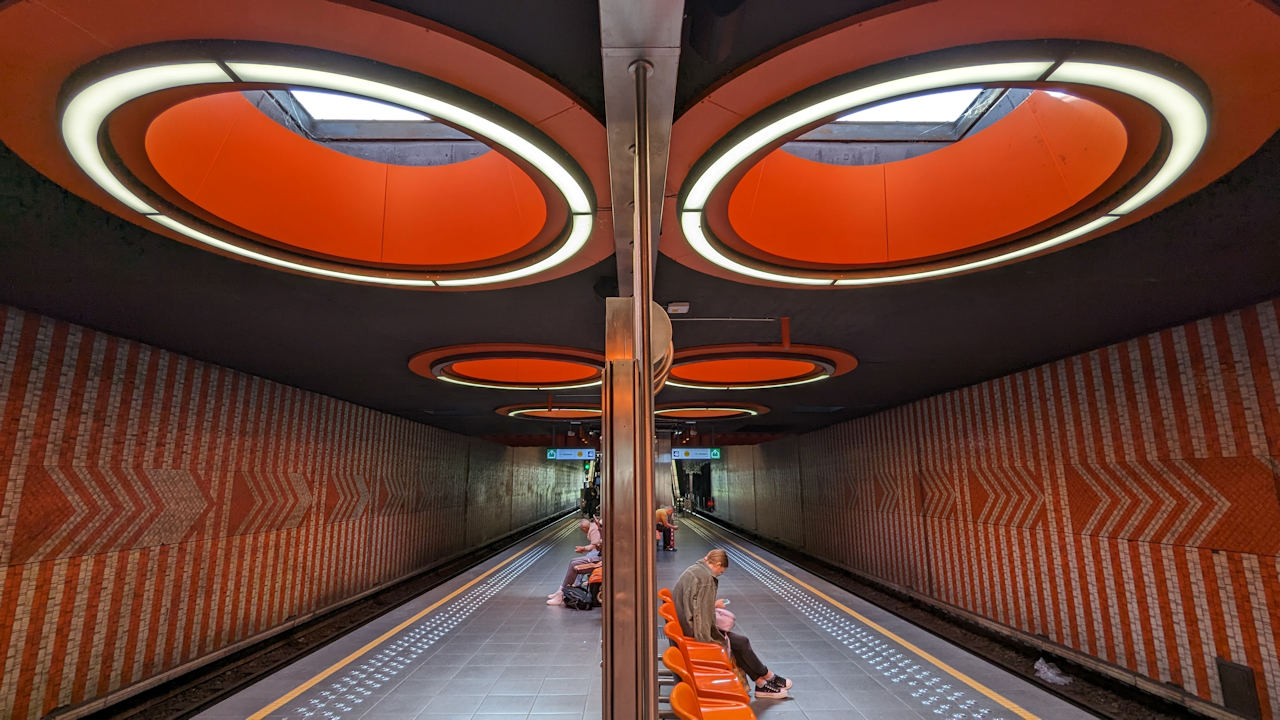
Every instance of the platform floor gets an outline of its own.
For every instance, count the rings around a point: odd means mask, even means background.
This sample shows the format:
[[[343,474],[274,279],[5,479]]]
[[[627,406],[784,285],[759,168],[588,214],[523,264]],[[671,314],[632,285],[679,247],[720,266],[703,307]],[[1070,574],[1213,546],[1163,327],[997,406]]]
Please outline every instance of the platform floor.
[[[601,717],[600,614],[547,606],[544,597],[558,587],[574,545],[582,542],[575,520],[567,520],[320,649],[197,716],[204,720],[259,718],[389,719],[510,718],[585,720]],[[1067,720],[1092,716],[983,660],[863,601],[710,524],[690,518],[679,518],[678,551],[657,554],[659,586],[672,586],[680,573],[712,547],[724,547],[730,554],[730,569],[721,577],[720,596],[729,598],[739,627],[772,670],[794,680],[790,699],[754,701],[757,717],[775,720],[910,719],[988,720],[1041,717]]]

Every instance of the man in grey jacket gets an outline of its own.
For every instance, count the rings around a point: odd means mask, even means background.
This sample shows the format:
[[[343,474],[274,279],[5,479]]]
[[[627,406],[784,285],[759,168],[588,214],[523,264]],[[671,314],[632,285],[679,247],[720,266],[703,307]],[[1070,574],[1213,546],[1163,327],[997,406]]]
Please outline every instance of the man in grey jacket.
[[[681,629],[686,636],[698,642],[710,642],[728,646],[739,668],[755,681],[755,698],[786,698],[791,681],[768,670],[753,651],[749,637],[717,628],[715,609],[724,606],[724,601],[716,599],[719,577],[728,567],[728,557],[725,549],[713,549],[683,572],[672,590],[673,599]]]

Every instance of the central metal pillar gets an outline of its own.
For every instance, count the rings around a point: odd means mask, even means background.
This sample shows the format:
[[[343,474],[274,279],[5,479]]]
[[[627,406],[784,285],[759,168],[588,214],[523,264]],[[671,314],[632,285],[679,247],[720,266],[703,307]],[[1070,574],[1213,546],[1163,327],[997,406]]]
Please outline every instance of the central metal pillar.
[[[602,393],[605,463],[603,503],[606,601],[603,612],[603,717],[612,720],[655,720],[657,716],[656,605],[654,542],[654,466],[653,403],[655,360],[665,368],[670,342],[665,313],[651,304],[657,231],[661,218],[685,0],[600,0],[601,38],[612,207],[620,297],[606,299],[606,365]],[[667,334],[655,342],[650,339],[655,316]],[[652,345],[662,350],[655,359]]]
[[[649,64],[641,61],[633,64],[638,112],[636,123],[633,234],[634,294],[629,298],[609,298],[606,307],[606,372],[602,399],[608,472],[605,501],[606,602],[603,609],[603,654],[606,662],[603,683],[603,716],[615,720],[657,718],[657,687],[655,617],[655,549],[653,539],[654,478],[653,399],[654,377],[651,343],[651,228],[648,126],[644,113]]]

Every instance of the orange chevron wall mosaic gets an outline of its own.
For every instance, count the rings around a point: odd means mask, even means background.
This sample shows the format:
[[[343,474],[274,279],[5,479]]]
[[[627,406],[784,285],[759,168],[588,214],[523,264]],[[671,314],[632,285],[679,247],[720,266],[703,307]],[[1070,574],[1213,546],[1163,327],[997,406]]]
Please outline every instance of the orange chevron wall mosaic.
[[[1152,334],[791,439],[760,446],[726,448],[725,470],[713,479],[719,517],[917,596],[958,608],[1032,640],[1041,635],[1079,660],[1115,675],[1136,674],[1150,690],[1223,703],[1216,657],[1252,667],[1264,718],[1280,718],[1280,480],[1280,299]]]
[[[577,482],[568,463],[544,463],[540,448],[509,448],[467,438],[136,343],[0,305],[0,657],[0,718],[34,718],[154,678],[408,574],[575,504]]]

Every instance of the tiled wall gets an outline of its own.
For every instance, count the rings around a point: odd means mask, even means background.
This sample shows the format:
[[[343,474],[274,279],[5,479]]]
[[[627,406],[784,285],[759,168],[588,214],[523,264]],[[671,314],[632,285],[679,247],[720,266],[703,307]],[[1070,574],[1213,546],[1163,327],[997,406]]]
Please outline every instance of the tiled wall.
[[[718,514],[731,522],[869,576],[1053,641],[1161,683],[1171,683],[1214,703],[1223,701],[1215,657],[1253,667],[1264,717],[1280,718],[1280,557],[1280,304],[1278,300],[1166,330],[789,440],[753,448],[730,448],[713,481]]]
[[[579,482],[573,463],[546,463],[540,453],[493,445],[0,305],[0,652],[0,718],[31,718],[126,687],[421,568],[575,504]]]

